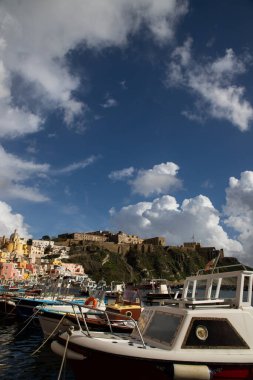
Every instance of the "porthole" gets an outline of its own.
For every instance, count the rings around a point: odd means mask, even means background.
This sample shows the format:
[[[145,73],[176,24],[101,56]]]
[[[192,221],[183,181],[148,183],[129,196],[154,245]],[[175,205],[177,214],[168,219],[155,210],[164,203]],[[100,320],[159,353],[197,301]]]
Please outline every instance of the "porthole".
[[[199,340],[205,341],[208,337],[208,331],[206,327],[202,325],[198,325],[196,328],[196,335]]]

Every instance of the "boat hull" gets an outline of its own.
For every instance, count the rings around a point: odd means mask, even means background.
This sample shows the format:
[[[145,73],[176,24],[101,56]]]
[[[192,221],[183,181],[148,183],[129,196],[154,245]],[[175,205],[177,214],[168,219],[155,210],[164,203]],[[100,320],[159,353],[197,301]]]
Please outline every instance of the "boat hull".
[[[145,378],[145,380],[218,380],[226,379],[233,380],[253,380],[253,364],[247,364],[209,363],[192,362],[190,363],[159,360],[148,360],[141,358],[123,356],[94,350],[88,348],[78,346],[70,342],[68,346],[66,358],[72,369],[76,380],[84,380],[84,373],[96,373],[96,377],[105,376],[105,368],[108,368],[109,372],[108,375],[113,378],[115,374],[122,380],[129,380],[134,374],[134,378]],[[51,348],[58,355],[63,356],[65,350],[65,346],[63,341],[58,340],[53,342]]]
[[[65,315],[62,313],[52,313],[44,311],[38,314],[38,318],[45,338],[53,337],[59,334],[69,330],[70,326],[72,326],[77,329],[78,329],[77,317],[74,315]],[[116,320],[111,322],[111,328],[105,319],[100,318],[99,315],[92,315],[86,314],[86,324],[90,330],[108,331],[113,330],[114,332],[118,332],[131,333],[134,326],[131,322],[121,321]],[[82,316],[79,316],[79,321],[83,328],[86,329]]]

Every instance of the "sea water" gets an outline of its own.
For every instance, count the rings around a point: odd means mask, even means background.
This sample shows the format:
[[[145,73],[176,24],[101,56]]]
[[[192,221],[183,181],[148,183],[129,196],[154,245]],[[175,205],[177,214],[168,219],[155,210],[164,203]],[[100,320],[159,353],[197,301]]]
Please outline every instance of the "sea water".
[[[47,342],[38,352],[34,353],[44,342],[43,334],[39,325],[31,323],[26,326],[24,322],[22,323],[15,320],[12,321],[1,318],[0,321],[0,379],[7,380],[28,380],[32,379],[37,380],[57,380],[61,373],[61,380],[73,380],[74,377],[70,368],[65,363],[62,367],[61,364],[62,358],[54,354],[50,347],[50,342]]]

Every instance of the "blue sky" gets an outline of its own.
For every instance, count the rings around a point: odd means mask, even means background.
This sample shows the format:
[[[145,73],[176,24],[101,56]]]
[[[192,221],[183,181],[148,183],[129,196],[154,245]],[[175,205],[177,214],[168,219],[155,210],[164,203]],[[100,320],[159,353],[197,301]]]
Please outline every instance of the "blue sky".
[[[102,230],[123,231],[143,237],[164,236],[169,245],[179,245],[194,238],[202,244],[224,249],[226,256],[236,256],[243,262],[253,264],[252,250],[253,244],[253,157],[252,153],[253,101],[253,2],[249,0],[181,0],[95,0],[91,1],[81,0],[22,0],[2,0],[0,7],[0,235],[8,236],[16,228],[22,237],[40,238],[44,235],[56,236],[63,233]]]

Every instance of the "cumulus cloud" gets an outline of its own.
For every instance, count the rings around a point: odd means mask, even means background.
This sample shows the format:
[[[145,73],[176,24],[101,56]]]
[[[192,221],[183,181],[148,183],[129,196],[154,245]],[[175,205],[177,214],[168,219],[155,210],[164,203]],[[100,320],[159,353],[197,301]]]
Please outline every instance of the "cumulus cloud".
[[[195,198],[185,199],[180,206],[174,197],[167,195],[155,199],[151,202],[142,202],[124,207],[118,211],[114,209],[110,210],[112,225],[131,234],[137,234],[142,237],[160,236],[164,236],[168,245],[180,245],[184,242],[190,241],[193,233],[197,240],[204,246],[213,246],[220,250],[222,247],[227,255],[237,255],[242,253],[242,245],[237,240],[231,239],[222,227],[219,213],[213,206],[209,198],[203,195],[196,196]]]
[[[0,223],[0,235],[8,237],[13,233],[16,228],[18,233],[21,237],[27,238],[31,237],[28,232],[29,226],[25,223],[22,215],[13,213],[12,209],[7,203],[0,201],[0,216],[1,214]]]
[[[253,119],[253,107],[245,98],[245,88],[236,84],[235,80],[237,76],[246,72],[246,66],[249,58],[245,56],[237,57],[233,49],[227,49],[224,55],[214,60],[206,59],[202,62],[195,60],[192,55],[192,41],[190,38],[185,41],[184,45],[176,48],[172,53],[170,63],[168,64],[166,85],[171,86],[178,86],[186,89],[197,95],[197,107],[196,111],[201,112],[203,117],[207,112],[211,117],[219,119],[224,119],[230,122],[242,131],[248,130]],[[194,116],[193,112],[184,111],[185,116],[189,116],[192,120]]]
[[[172,162],[167,162],[152,166],[154,168],[143,170],[145,169],[138,170],[133,167],[126,168],[112,172],[107,176],[111,179],[115,181],[122,180],[126,180],[130,186],[133,193],[139,194],[147,197],[154,194],[162,194],[178,189],[182,188],[182,181],[177,177],[179,166]]]
[[[117,212],[114,207],[110,209],[109,212],[111,216],[111,221],[113,225],[118,229],[131,232],[131,231],[136,231],[131,233],[137,234],[147,228],[150,223],[148,219],[143,216],[143,214],[150,206],[150,202],[139,202],[139,204],[126,206]],[[129,230],[130,225],[133,227]],[[125,217],[128,219],[124,220],[124,218]]]
[[[178,165],[177,165],[172,162],[166,162],[158,165],[154,165],[152,169],[144,170],[139,170],[135,178],[129,182],[132,188],[133,192],[143,195],[146,197],[155,194],[164,194],[171,190],[179,189],[182,185],[182,181],[176,177],[179,169]]]
[[[23,105],[15,105],[15,99],[16,95],[12,88],[12,81],[14,76],[18,77],[23,81],[33,85],[33,96],[44,106],[53,107],[62,110],[65,123],[69,125],[73,124],[75,120],[80,120],[87,107],[74,96],[80,84],[78,73],[73,72],[67,58],[68,53],[80,45],[94,49],[101,49],[111,46],[124,46],[127,42],[129,35],[138,32],[141,28],[147,32],[159,43],[170,42],[173,38],[176,26],[180,18],[187,13],[187,0],[141,0],[137,2],[133,0],[88,1],[78,0],[46,0],[42,1],[26,0],[21,2],[17,0],[2,0],[0,6],[0,23],[1,27],[0,50],[0,99],[1,121],[0,126],[1,136],[14,137],[24,134],[38,131],[42,121],[40,115],[35,115],[29,107],[28,96],[23,92]],[[116,106],[115,100],[111,98],[103,105],[107,107]]]
[[[229,185],[226,191],[226,204],[224,208],[224,211],[227,218],[225,220],[226,225],[231,228],[237,233],[237,237],[243,246],[244,251],[243,253],[246,258],[248,262],[253,262],[253,171],[246,171],[241,173],[241,175],[239,179],[232,177],[229,180]]]
[[[118,211],[113,208],[110,211],[111,223],[114,228],[120,229],[132,234],[137,234],[142,237],[160,236],[164,236],[168,245],[180,245],[184,242],[191,240],[193,234],[198,242],[203,246],[213,246],[218,249],[223,248],[226,256],[236,256],[243,264],[253,265],[253,171],[246,171],[241,173],[240,179],[231,176],[226,192],[226,204],[224,205],[222,213],[215,209],[210,199],[203,195],[199,195],[193,198],[185,199],[180,205],[175,198],[169,195],[164,195],[149,202],[141,202],[123,207]],[[226,229],[229,229],[229,236]]]

